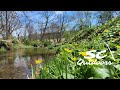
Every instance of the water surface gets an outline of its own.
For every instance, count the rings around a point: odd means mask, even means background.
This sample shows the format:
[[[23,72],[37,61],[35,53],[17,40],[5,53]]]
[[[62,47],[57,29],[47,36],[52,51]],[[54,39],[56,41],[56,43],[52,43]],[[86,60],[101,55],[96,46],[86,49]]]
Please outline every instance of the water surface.
[[[31,49],[18,49],[10,51],[8,51],[8,52],[4,54],[0,54],[0,79],[27,79],[27,75],[30,76],[31,74],[31,63],[34,67],[35,63],[35,60],[40,59],[44,60],[43,61],[42,65],[43,64],[45,63],[45,60],[49,60],[53,55],[52,53],[48,53],[49,51],[44,48],[33,48]]]

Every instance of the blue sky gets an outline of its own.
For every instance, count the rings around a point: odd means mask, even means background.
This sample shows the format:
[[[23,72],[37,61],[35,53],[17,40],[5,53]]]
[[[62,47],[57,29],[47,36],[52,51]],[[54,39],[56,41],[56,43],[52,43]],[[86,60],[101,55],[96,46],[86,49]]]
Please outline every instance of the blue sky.
[[[25,12],[27,16],[29,19],[29,20],[34,21],[30,23],[33,24],[35,29],[37,29],[38,25],[37,26],[38,23],[36,22],[44,21],[42,18],[42,17],[39,11],[27,11]],[[27,20],[26,17],[24,15],[21,11],[17,11],[18,17],[19,15],[21,22],[22,22],[24,27],[25,23],[24,25],[25,22],[25,18],[27,21],[28,23],[28,18]],[[95,25],[97,22],[96,18],[94,18],[94,15],[95,11],[89,11],[92,12],[92,19],[93,17],[92,21],[92,25]],[[57,15],[55,14],[59,15],[57,14],[63,14],[64,11],[55,11],[55,12],[53,15],[52,17],[51,15],[50,19],[53,19],[54,17],[54,15]],[[74,15],[75,15],[75,11],[67,11],[67,14],[71,16]],[[70,26],[74,26],[74,22],[72,23],[71,24]],[[17,32],[14,32],[14,36],[15,34]],[[21,30],[23,29],[22,27]],[[74,20],[73,19],[73,21],[74,21]]]
[[[29,20],[35,21],[32,23],[36,23],[36,21],[40,21],[42,19],[40,13],[39,15],[39,11],[33,11],[29,12],[31,11],[26,11],[26,15],[31,19]],[[20,17],[22,17],[21,20],[22,21],[26,20],[25,19],[25,17],[21,11],[19,11],[17,12]],[[67,11],[67,14],[70,15],[74,15],[75,13],[75,11]],[[65,11],[55,11],[55,14],[61,14]],[[93,25],[95,25],[97,20],[95,19],[97,18],[94,18],[92,24]],[[97,11],[90,11],[88,12],[92,12],[92,19],[94,17],[94,13]],[[81,10],[81,12],[82,12],[82,11]],[[54,18],[54,15],[53,16]],[[52,20],[52,17],[51,18]]]
[[[38,13],[40,12],[34,11],[30,12],[29,10],[27,13],[26,11],[26,14],[29,18],[29,20],[33,21],[32,24],[36,24],[36,22],[38,22],[43,21],[40,14]],[[18,14],[21,18],[22,16],[21,21],[23,24],[25,20],[25,17],[23,13],[19,11],[18,10]],[[75,11],[67,11],[67,14],[71,16],[75,14]],[[65,11],[55,11],[55,14],[61,14]],[[93,19],[92,24],[93,25],[97,24],[96,23],[96,19]],[[55,15],[51,16],[51,19],[55,17],[53,16]],[[94,13],[94,11],[91,12]],[[73,22],[72,24],[74,24]],[[93,15],[92,14],[92,16],[93,16]]]

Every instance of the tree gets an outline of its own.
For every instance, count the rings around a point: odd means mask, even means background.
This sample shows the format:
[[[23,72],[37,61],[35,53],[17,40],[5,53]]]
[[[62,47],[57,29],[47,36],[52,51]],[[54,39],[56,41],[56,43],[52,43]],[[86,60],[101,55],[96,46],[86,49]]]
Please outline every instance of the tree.
[[[25,35],[27,34],[25,33],[28,33],[28,37],[31,41],[33,37],[32,36],[34,31],[34,27],[33,26],[30,22],[26,24],[25,28],[26,30],[24,31],[28,31],[24,33],[26,34]]]
[[[57,37],[57,42],[61,42],[61,40],[65,31],[66,31],[66,29],[69,24],[69,21],[70,23],[72,19],[71,18],[67,13],[65,10],[62,14],[58,14],[57,17],[57,23],[56,21],[58,28],[58,33],[59,33]]]
[[[6,37],[5,32],[5,15],[4,17],[5,12],[1,11],[0,12],[0,34],[3,40],[4,38],[5,40],[5,35]]]
[[[59,26],[58,26],[56,22],[52,22],[50,26],[50,32],[53,33],[57,33],[58,31]],[[55,44],[56,44],[56,40],[57,36],[56,38],[57,35],[51,35],[53,36],[49,38],[52,39],[54,43]]]
[[[92,16],[93,12],[89,11],[76,11],[74,18],[75,18],[75,23],[76,23],[74,28],[78,28],[76,29],[81,30],[85,28],[86,27],[90,28],[92,23]]]
[[[13,31],[14,31],[20,28],[21,27],[19,18],[16,13],[16,11],[1,11],[1,27],[2,29],[1,30],[3,34],[4,32],[3,36],[7,38],[5,39],[11,39],[11,38]]]
[[[114,11],[99,11],[97,12],[98,14],[97,18],[98,16],[98,24],[100,25],[105,23],[113,18],[114,16],[113,17]]]
[[[49,24],[51,20],[50,17],[55,13],[52,11],[41,11],[40,13],[43,20],[42,21],[39,26],[40,26],[41,35],[41,39],[43,39],[44,35],[47,31]]]

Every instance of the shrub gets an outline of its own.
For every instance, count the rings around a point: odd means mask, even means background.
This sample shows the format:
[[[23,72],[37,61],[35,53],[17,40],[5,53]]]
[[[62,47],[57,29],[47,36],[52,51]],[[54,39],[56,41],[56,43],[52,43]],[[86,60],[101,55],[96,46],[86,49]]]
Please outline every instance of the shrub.
[[[50,44],[52,43],[47,40],[46,40],[42,41],[42,42],[45,48],[46,47],[49,45],[52,45]]]
[[[17,39],[13,39],[12,42],[14,44],[19,44],[19,41]]]
[[[5,53],[7,50],[3,47],[0,48],[0,53]]]
[[[46,46],[49,48],[47,49],[53,49],[53,46],[51,45]]]

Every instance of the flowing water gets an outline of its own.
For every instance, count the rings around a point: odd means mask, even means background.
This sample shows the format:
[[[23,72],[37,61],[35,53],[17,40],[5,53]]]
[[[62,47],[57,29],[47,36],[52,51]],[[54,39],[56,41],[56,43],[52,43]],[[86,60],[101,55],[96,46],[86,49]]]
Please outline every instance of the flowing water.
[[[49,51],[47,49],[43,48],[33,48],[31,49],[18,49],[10,51],[8,51],[8,52],[4,54],[0,54],[0,79],[27,79],[27,75],[30,76],[31,74],[31,63],[34,67],[35,63],[35,60],[42,59],[43,61],[42,65],[43,64],[45,63],[45,60],[49,60],[54,54],[50,53],[48,53]]]

